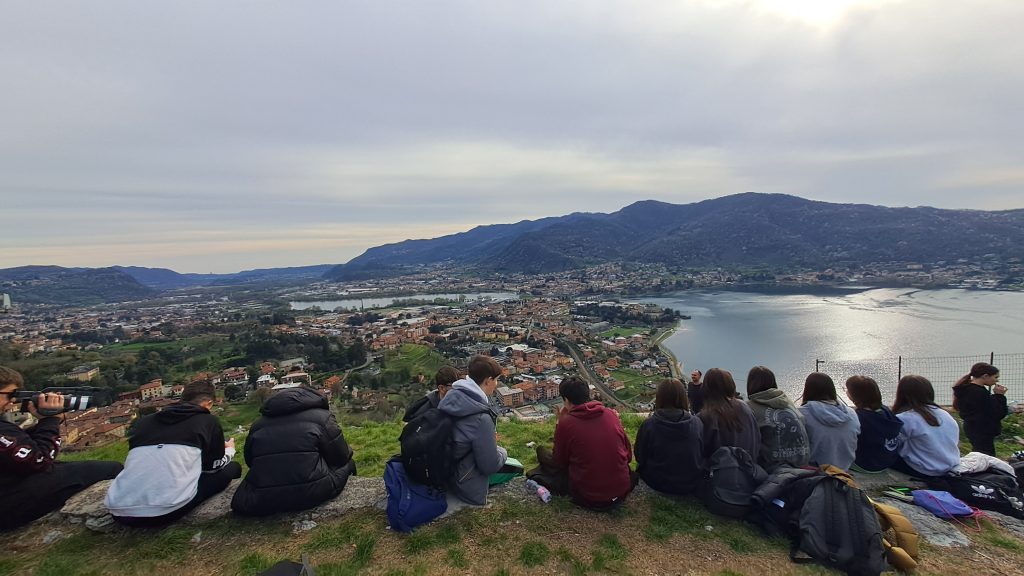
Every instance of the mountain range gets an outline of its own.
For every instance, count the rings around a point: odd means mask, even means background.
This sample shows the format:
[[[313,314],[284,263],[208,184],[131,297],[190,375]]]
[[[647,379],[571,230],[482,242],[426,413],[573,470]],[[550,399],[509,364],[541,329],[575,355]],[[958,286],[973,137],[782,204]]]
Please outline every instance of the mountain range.
[[[345,264],[250,270],[232,274],[182,274],[169,269],[126,266],[93,269],[35,265],[0,270],[0,292],[10,292],[16,301],[87,304],[148,298],[164,290],[186,287],[259,283],[299,283],[320,280],[348,281],[398,276],[443,265],[481,272],[552,273],[612,262],[659,263],[690,268],[757,266],[822,268],[832,266],[899,261],[927,263],[994,256],[1003,260],[1021,256],[1024,245],[1024,211],[949,210],[928,207],[906,208],[820,202],[782,194],[743,193],[689,204],[673,204],[650,200],[637,202],[613,213],[576,213],[509,224],[485,225],[460,233],[429,239],[409,240],[371,248]]]
[[[580,213],[513,224],[480,226],[469,231],[427,240],[410,240],[376,247],[326,273],[325,279],[352,280],[399,275],[441,263],[484,271],[539,273],[559,272],[614,261],[669,264],[694,268],[728,266],[824,266],[896,261],[931,262],[943,260],[976,259],[988,254],[1006,257],[1020,256],[1024,241],[1024,210],[991,211],[938,209],[929,207],[905,208],[819,202],[782,194],[743,193],[690,204],[672,204],[650,200],[637,202],[613,213]]]

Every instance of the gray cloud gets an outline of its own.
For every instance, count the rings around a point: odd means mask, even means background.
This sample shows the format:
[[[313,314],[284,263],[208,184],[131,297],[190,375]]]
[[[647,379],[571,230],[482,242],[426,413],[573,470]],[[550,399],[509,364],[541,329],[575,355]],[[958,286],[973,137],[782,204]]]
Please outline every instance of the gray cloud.
[[[0,267],[32,263],[169,265],[184,271],[229,271],[252,267],[346,261],[374,244],[451,232],[475,225],[583,211],[609,211],[646,197],[679,203],[748,190],[786,192],[829,201],[998,209],[1020,206],[1024,79],[1024,45],[1016,33],[1024,23],[1024,5],[1013,1],[958,2],[943,0],[805,2],[790,0],[667,3],[648,0],[629,2],[524,2],[338,3],[174,2],[6,3],[0,23],[0,111],[0,224],[8,250],[0,252]],[[827,23],[805,19],[785,6],[821,11],[830,4],[847,8]]]

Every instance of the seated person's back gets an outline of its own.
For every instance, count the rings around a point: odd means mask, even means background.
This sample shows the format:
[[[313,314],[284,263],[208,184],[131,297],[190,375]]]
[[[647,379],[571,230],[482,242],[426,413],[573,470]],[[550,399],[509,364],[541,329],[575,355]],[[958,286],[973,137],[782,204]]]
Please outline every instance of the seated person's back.
[[[132,525],[159,525],[176,520],[211,496],[224,490],[231,480],[241,475],[241,466],[236,462],[231,462],[234,452],[233,443],[226,445],[218,419],[209,412],[215,396],[213,385],[207,382],[193,382],[186,386],[180,402],[136,421],[129,439],[129,451],[124,470],[115,479],[107,493],[105,503],[117,521]]]
[[[673,494],[685,494],[693,492],[703,480],[705,468],[703,453],[703,425],[699,418],[689,413],[686,389],[680,381],[668,378],[659,384],[655,399],[655,410],[640,426],[636,437],[635,450],[638,474],[652,489]]]
[[[934,388],[926,378],[915,375],[902,376],[898,384],[894,404],[892,410],[903,423],[900,438],[899,454],[901,458],[892,468],[917,476],[942,476],[954,470],[960,463],[959,441],[960,431],[959,426],[951,416],[934,402]]]
[[[560,383],[560,393],[563,399],[563,408],[559,411],[554,438],[553,458],[556,465],[567,471],[569,491],[575,501],[585,506],[602,507],[620,502],[631,492],[633,485],[629,463],[632,458],[631,446],[616,412],[605,407],[599,401],[589,401],[590,390],[586,382],[577,377],[569,377]]]
[[[772,470],[781,465],[801,467],[809,463],[810,447],[803,416],[782,390],[778,389],[774,373],[764,366],[756,366],[748,372],[747,385],[748,404],[758,425],[761,439],[760,454],[757,462],[767,470]]]
[[[249,471],[233,496],[231,507],[237,514],[255,516],[308,509],[340,494],[355,469],[352,450],[348,446],[325,397],[311,389],[300,387],[281,390],[268,399],[260,410],[262,417],[253,424],[244,447],[244,455]]]
[[[806,380],[803,395],[803,403],[800,409],[804,416],[811,449],[810,463],[818,466],[831,465],[848,471],[855,459],[858,437],[860,430],[860,421],[854,410],[839,401],[833,381],[827,374],[815,372],[809,375]]]
[[[887,469],[897,462],[899,458],[898,450],[903,423],[890,409],[882,405],[881,392],[875,380],[866,376],[852,376],[846,380],[847,396],[853,401],[860,426],[854,463],[857,468],[864,471],[875,472]]]
[[[489,399],[497,387],[503,369],[491,357],[477,356],[470,359],[467,377],[455,382],[439,404],[438,409],[456,420],[454,425],[452,458],[455,462],[455,476],[448,481],[449,493],[464,502],[473,505],[485,505],[489,484],[489,476],[499,471],[505,463],[507,452],[497,445],[496,430],[497,415],[490,406]]]
[[[745,450],[755,463],[759,460],[761,440],[759,428],[752,412],[746,402],[736,399],[736,385],[731,373],[719,368],[712,368],[705,374],[704,389],[704,406],[698,415],[704,426],[703,432],[706,458],[710,458],[717,449],[724,446],[736,447]]]

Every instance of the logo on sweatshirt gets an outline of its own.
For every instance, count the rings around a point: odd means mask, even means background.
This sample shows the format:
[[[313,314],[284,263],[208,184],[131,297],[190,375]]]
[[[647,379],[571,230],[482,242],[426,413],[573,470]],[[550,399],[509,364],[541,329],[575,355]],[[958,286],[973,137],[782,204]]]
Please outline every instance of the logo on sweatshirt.
[[[994,496],[992,496],[995,490],[984,485],[978,484],[980,485],[971,485],[971,488],[975,496],[990,499],[994,499]]]
[[[890,452],[896,452],[899,446],[899,436],[885,440],[885,449]]]

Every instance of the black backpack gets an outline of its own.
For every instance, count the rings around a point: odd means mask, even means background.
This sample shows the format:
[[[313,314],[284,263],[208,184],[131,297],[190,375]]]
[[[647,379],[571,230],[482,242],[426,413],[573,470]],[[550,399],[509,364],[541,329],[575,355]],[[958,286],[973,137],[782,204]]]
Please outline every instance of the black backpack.
[[[1015,476],[993,469],[985,471],[965,474],[950,474],[945,476],[929,479],[928,484],[931,489],[946,491],[971,506],[985,510],[989,510],[1024,519],[1024,497]]]
[[[407,476],[413,481],[423,485],[441,490],[445,489],[449,480],[455,473],[456,462],[453,456],[453,437],[455,418],[436,408],[431,408],[411,420],[405,425],[399,439],[401,449],[400,458]]]
[[[791,543],[790,558],[795,563],[819,563],[856,576],[877,575],[888,569],[882,539],[882,531],[874,507],[863,491],[846,483],[839,477],[819,472],[797,479],[787,485],[785,492],[764,505],[763,515],[777,531],[769,531],[773,536],[780,532],[789,538]],[[798,557],[800,551],[804,552],[809,558]]]
[[[767,476],[766,472],[754,461],[748,452],[741,448],[728,446],[722,446],[713,453],[709,461],[708,478],[704,492],[704,502],[708,510],[717,515],[740,519],[746,518],[752,509],[752,494]]]

